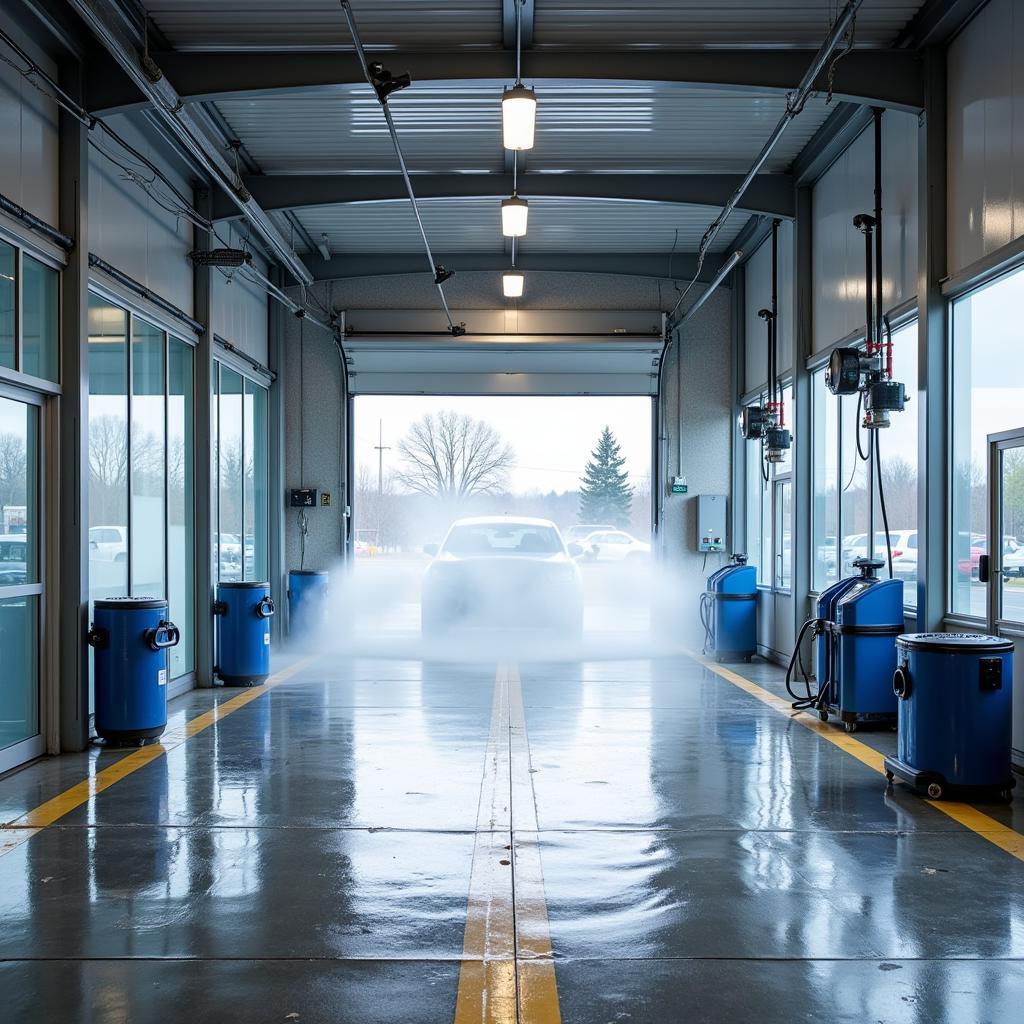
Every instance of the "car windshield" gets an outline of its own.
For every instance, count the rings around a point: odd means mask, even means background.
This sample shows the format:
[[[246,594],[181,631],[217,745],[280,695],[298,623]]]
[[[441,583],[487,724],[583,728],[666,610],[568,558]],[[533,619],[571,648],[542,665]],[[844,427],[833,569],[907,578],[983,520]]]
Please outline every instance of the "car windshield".
[[[561,553],[562,546],[558,533],[553,527],[518,523],[503,524],[482,524],[464,525],[453,527],[444,545],[444,553],[463,556],[476,555],[505,555],[536,554],[547,555]]]

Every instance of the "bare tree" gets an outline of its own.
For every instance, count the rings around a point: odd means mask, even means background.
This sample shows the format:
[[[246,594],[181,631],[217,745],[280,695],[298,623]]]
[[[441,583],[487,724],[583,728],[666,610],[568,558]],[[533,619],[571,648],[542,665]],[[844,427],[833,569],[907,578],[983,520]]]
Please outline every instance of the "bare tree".
[[[26,448],[23,438],[16,433],[1,433],[0,438],[0,508],[11,505],[22,505],[26,503],[26,481],[27,477]]]
[[[412,491],[445,500],[457,502],[474,495],[490,494],[500,490],[514,461],[514,451],[487,422],[446,410],[435,414],[427,414],[411,426],[407,434],[398,444],[398,452],[403,461],[403,467],[396,475],[396,481]]]

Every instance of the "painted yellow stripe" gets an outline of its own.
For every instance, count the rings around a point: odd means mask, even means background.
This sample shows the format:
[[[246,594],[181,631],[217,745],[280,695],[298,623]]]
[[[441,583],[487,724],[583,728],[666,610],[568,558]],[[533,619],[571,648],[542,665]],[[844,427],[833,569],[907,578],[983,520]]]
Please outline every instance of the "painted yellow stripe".
[[[0,857],[7,853],[118,782],[197,735],[258,698],[306,667],[313,658],[305,658],[273,675],[263,684],[250,688],[180,726],[165,732],[157,743],[141,747],[122,757],[113,764],[91,775],[74,786],[19,817],[0,826]],[[4,836],[3,830],[10,830],[16,841]]]
[[[486,752],[471,870],[463,953],[454,1024],[561,1024],[541,867],[536,814],[520,679],[516,666],[502,662],[495,679],[489,739]]]
[[[519,1019],[524,1024],[560,1024],[561,1019],[541,859],[539,825],[520,677],[517,665],[506,667],[509,680],[512,817],[514,833],[514,881]]]
[[[835,728],[804,712],[795,712],[788,702],[739,674],[695,653],[690,653],[691,657],[714,673],[813,732],[884,776],[884,755],[850,735]],[[931,806],[1019,860],[1024,861],[1024,835],[1007,826],[969,804],[958,802],[928,800]]]

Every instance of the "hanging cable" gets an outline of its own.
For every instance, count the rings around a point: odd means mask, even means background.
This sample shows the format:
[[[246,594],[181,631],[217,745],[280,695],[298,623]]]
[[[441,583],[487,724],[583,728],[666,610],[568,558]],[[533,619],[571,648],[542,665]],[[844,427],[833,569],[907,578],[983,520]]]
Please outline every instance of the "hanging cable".
[[[435,262],[419,209],[414,189],[388,102],[391,93],[407,87],[412,83],[407,73],[394,78],[380,63],[368,61],[349,0],[339,0],[347,21],[355,51],[366,79],[377,97],[383,112],[422,241],[429,266],[451,332],[455,337],[465,334],[465,323],[456,324],[453,320],[442,285],[454,274]]]
[[[817,79],[836,47],[847,33],[863,0],[849,0],[838,17],[797,88],[787,95],[785,112],[740,184],[703,235],[698,249],[696,273],[684,291],[669,317],[671,321],[686,296],[698,282],[707,253],[721,229],[769,158],[790,123],[801,113]]]

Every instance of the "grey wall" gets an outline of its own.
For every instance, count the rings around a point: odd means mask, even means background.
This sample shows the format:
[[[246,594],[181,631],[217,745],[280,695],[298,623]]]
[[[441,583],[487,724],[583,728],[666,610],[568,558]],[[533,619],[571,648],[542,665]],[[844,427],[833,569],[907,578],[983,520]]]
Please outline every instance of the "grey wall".
[[[731,289],[720,288],[681,331],[680,343],[668,354],[663,391],[668,440],[668,479],[677,474],[680,434],[678,422],[679,397],[677,378],[680,356],[682,373],[682,470],[689,487],[687,495],[666,495],[662,543],[666,558],[668,591],[663,597],[672,619],[665,626],[692,646],[699,646],[702,638],[698,617],[698,601],[707,575],[725,559],[709,554],[705,567],[704,555],[696,551],[696,516],[698,494],[729,494],[731,477],[732,397],[733,382],[731,359]]]
[[[94,148],[90,148],[89,219],[89,250],[191,315],[193,308],[192,266],[188,259],[193,237],[191,222],[166,209],[132,181],[126,180],[124,172]],[[167,164],[162,152],[123,115],[106,119],[128,142],[164,170],[184,196],[191,195],[191,184]],[[127,163],[127,155],[108,139],[102,145]]]
[[[1024,118],[1024,79],[1019,72],[1024,55],[1024,9],[1018,0],[992,0],[951,44],[948,53],[948,190],[949,273],[955,273],[1024,234],[1024,133],[1018,131]]]
[[[343,457],[342,424],[344,399],[341,367],[337,347],[328,333],[308,324],[304,326],[294,316],[286,315],[284,340],[285,422],[285,488],[312,487],[331,493],[332,503],[329,508],[318,507],[308,512],[309,528],[306,544],[305,569],[330,569],[342,557],[344,528]],[[286,569],[300,568],[300,541],[297,512],[286,507]],[[284,501],[284,495],[272,495],[272,500]]]
[[[874,133],[871,127],[864,131],[813,187],[813,351],[818,352],[865,326],[864,265],[864,237],[852,227],[854,215],[874,211]],[[883,260],[885,309],[890,310],[912,298],[917,291],[917,116],[888,110],[883,117]]]
[[[236,272],[228,274],[215,270],[212,276],[213,286],[212,313],[214,333],[265,366],[268,362],[268,297],[265,287],[260,283],[247,278],[243,273]],[[219,231],[230,247],[245,247],[245,240],[234,221],[217,225]],[[259,256],[254,256],[254,265],[265,275],[268,269]]]
[[[58,225],[58,160],[57,107],[5,62],[0,62],[0,192],[52,226]],[[52,75],[56,74],[56,66],[12,21],[0,8],[0,26],[19,43],[42,68]]]

